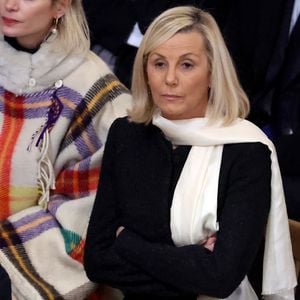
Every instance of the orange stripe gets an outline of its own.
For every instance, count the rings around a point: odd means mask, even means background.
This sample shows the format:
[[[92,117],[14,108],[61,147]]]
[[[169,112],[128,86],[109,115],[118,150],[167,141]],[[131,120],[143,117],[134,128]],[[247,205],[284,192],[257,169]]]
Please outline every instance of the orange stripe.
[[[99,100],[100,99],[101,99],[112,90],[120,84],[118,81],[115,80],[111,82],[105,87],[101,90],[98,91],[93,97],[90,102],[87,103],[87,109],[83,111],[82,112],[79,116],[77,116],[76,122],[73,123],[70,128],[69,131],[70,132],[74,131],[76,128],[77,127],[84,123],[84,121],[89,113],[90,113],[95,106]]]
[[[12,158],[14,150],[16,143],[24,122],[24,118],[15,118],[10,116],[4,112],[4,119],[2,131],[0,138],[0,185],[1,189],[0,194],[0,220],[4,220],[9,215],[10,209],[9,203],[10,201],[10,186],[11,168]],[[5,110],[8,108],[5,104]]]
[[[41,218],[40,218],[22,226],[17,228],[12,231],[10,230],[5,230],[7,231],[3,232],[3,236],[7,237],[15,233],[19,234],[24,232],[27,230],[31,230],[29,229],[34,228],[41,224],[53,219],[53,217],[51,216],[45,216]]]
[[[8,100],[7,101],[6,97],[0,97],[0,101],[10,108],[11,109],[25,109],[23,110],[30,109],[35,109],[45,107],[49,107],[51,104],[51,100],[47,100],[30,103],[20,103],[20,96],[18,96],[18,102],[12,102],[15,101],[10,99]],[[11,95],[9,96],[13,97],[15,96]]]
[[[21,226],[20,227],[16,229],[16,231],[18,234],[24,232],[29,229],[34,228],[41,224],[53,219],[53,217],[51,216],[44,216],[25,225]]]

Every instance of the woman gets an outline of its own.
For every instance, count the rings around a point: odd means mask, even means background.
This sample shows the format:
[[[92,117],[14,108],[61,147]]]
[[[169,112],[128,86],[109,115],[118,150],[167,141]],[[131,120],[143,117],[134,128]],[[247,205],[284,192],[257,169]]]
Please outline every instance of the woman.
[[[114,76],[104,62],[89,51],[88,29],[80,0],[0,0],[0,102],[0,184],[1,188],[0,205],[0,264],[5,268],[11,279],[13,293],[17,299],[84,299],[96,286],[88,280],[83,269],[82,260],[83,247],[88,219],[94,200],[104,145],[109,127],[114,119],[125,115],[131,101],[129,93]]]
[[[93,281],[106,283],[123,291],[126,299],[217,299],[221,298],[247,300],[260,298],[261,293],[268,299],[293,299],[296,282],[283,193],[275,151],[271,143],[257,127],[244,119],[249,111],[248,99],[240,86],[229,55],[216,23],[210,15],[195,7],[178,7],[166,11],[156,18],[146,32],[135,59],[132,90],[135,103],[128,118],[120,118],[113,123],[108,136],[99,186],[88,229],[84,262],[88,277]],[[263,280],[257,283],[260,276],[259,260],[261,246],[265,246]]]

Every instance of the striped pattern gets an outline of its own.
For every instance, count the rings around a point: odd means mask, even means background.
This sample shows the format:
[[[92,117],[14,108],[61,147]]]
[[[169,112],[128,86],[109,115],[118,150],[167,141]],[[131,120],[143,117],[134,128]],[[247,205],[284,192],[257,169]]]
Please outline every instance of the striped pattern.
[[[5,243],[5,248],[4,252],[7,257],[20,272],[36,290],[38,290],[40,295],[42,299],[47,299],[52,300],[57,299],[63,299],[55,289],[45,281],[41,277],[35,270],[35,269],[31,264],[26,255],[26,252],[22,244],[18,231],[16,231],[11,223],[6,222],[4,226],[0,224],[1,240],[1,249],[4,245],[2,244]],[[29,223],[29,227],[32,228],[32,227]]]
[[[0,156],[0,220],[7,218],[11,212],[10,205],[10,191],[11,183],[10,185],[11,175],[11,166],[12,158],[14,151],[17,139],[21,132],[23,126],[24,120],[24,97],[17,97],[10,93],[7,92],[3,95],[6,100],[3,109],[4,111],[3,128],[0,135],[0,143],[1,147]]]
[[[82,163],[79,163],[74,165],[71,169],[66,169],[61,172],[58,176],[56,180],[56,188],[55,193],[63,194],[71,199],[73,199],[87,195],[91,191],[96,191],[98,183],[99,175],[99,168],[96,168],[88,170],[83,167],[81,168]]]
[[[1,241],[2,244],[0,244],[1,248],[8,247],[11,245],[15,246],[21,243],[25,243],[30,240],[33,239],[49,229],[57,227],[57,223],[53,216],[41,210],[39,212],[28,215],[15,222],[7,222],[2,223],[3,228],[6,233],[10,238],[10,242],[14,242],[11,244],[6,244],[5,240]]]
[[[51,104],[51,96],[55,90],[49,89],[42,92],[22,95],[21,96],[17,96],[10,92],[6,91],[0,86],[0,112],[8,114],[11,116],[16,116],[15,112],[12,114],[9,112],[18,111],[20,114],[20,107],[22,111],[22,118],[29,119],[42,118],[45,114],[48,108]],[[70,89],[64,88],[65,92],[69,93]],[[11,108],[9,111],[4,108],[7,106]],[[19,104],[22,103],[22,106]],[[62,93],[62,91],[59,92]]]
[[[66,230],[63,229],[62,232],[65,241],[66,251],[73,259],[79,261],[77,262],[83,263],[83,254],[84,246],[85,242],[81,238],[79,235],[72,231]]]
[[[88,145],[90,150],[99,145],[94,145],[95,142],[93,137],[94,133],[90,131],[86,134],[88,135],[83,134],[89,126],[93,119],[99,112],[107,102],[110,102],[122,94],[129,93],[127,89],[121,84],[113,74],[109,74],[104,77],[99,79],[92,87],[88,92],[85,97],[83,101],[78,105],[74,114],[74,119],[65,140],[62,148],[64,148],[75,141],[80,137],[84,136],[84,143]]]
[[[98,136],[98,133],[93,126],[92,121],[106,103],[112,100],[127,90],[117,81],[115,76],[108,74],[108,75],[96,81],[89,91],[84,99],[77,92],[66,87],[62,87],[56,91],[52,88],[41,92],[17,96],[0,88],[0,112],[3,116],[2,130],[0,136],[0,220],[4,220],[12,213],[35,204],[39,196],[39,191],[37,186],[24,186],[14,185],[12,175],[12,162],[14,158],[15,148],[25,123],[30,120],[36,124],[32,129],[32,136],[39,127],[46,122],[45,116],[51,104],[51,97],[55,91],[57,96],[64,106],[61,116],[70,120],[72,125],[70,127],[68,133],[62,142],[61,151],[71,145],[75,145],[81,157],[85,157],[85,159],[77,161],[73,166],[69,165],[67,169],[61,171],[56,181],[57,190],[54,192],[66,195],[71,199],[88,195],[91,191],[95,191],[97,187],[99,171],[99,167],[90,170],[90,156],[103,146]],[[28,146],[31,142],[28,138]],[[39,137],[38,133],[35,138]]]

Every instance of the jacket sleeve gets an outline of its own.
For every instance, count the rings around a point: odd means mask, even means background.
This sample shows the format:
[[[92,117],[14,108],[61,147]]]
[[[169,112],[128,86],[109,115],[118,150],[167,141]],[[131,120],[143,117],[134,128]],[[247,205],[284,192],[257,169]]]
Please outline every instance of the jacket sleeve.
[[[110,129],[105,148],[98,191],[92,212],[88,229],[85,248],[84,265],[87,275],[91,281],[108,284],[113,287],[121,290],[125,293],[143,294],[144,293],[154,293],[161,296],[179,296],[179,291],[176,287],[172,287],[168,284],[155,279],[146,272],[125,259],[117,253],[115,245],[117,228],[121,225],[120,220],[120,215],[118,212],[118,204],[116,200],[116,188],[114,176],[114,158],[116,151],[114,145],[118,142],[114,135],[115,122]]]
[[[199,245],[189,245],[181,247],[148,242],[140,236],[127,229],[123,230],[115,243],[117,252],[120,256],[158,280],[187,292],[197,294],[202,294],[219,298],[228,297],[237,287],[248,272],[255,257],[262,239],[270,205],[270,190],[271,170],[270,153],[266,146],[258,143],[248,144],[245,152],[237,158],[229,172],[226,187],[223,192],[225,197],[224,204],[219,221],[220,230],[217,234],[217,239],[213,253]]]

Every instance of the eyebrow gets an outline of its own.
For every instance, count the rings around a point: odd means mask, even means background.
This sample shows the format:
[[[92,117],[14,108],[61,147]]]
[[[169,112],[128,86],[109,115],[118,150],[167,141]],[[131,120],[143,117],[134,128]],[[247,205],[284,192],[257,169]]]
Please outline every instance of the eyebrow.
[[[197,57],[198,55],[194,53],[190,52],[186,53],[185,53],[180,56],[180,58],[183,58],[190,55],[192,56],[196,56]],[[165,58],[165,56],[161,54],[156,52],[151,52],[153,53],[150,53],[149,57],[155,55],[159,56],[161,58]]]

